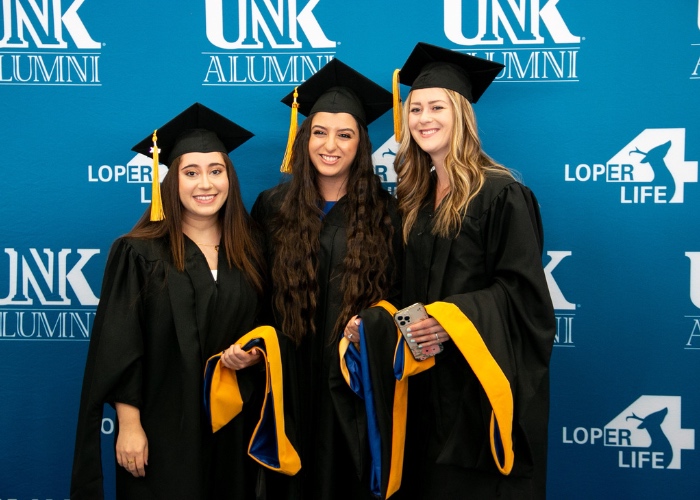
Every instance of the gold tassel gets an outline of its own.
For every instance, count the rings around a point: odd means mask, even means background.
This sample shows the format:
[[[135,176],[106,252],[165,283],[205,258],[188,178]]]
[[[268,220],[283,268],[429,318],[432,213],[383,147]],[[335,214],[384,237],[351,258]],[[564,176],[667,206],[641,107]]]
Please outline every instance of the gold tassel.
[[[402,117],[402,113],[401,98],[399,84],[399,76],[400,70],[396,69],[393,74],[392,82],[393,102],[394,133],[396,142],[401,142]]]
[[[159,158],[157,142],[157,130],[155,130],[152,137],[153,143],[152,158],[153,156],[152,183],[152,195],[150,221],[160,221],[165,219],[160,190],[160,184],[158,168],[159,164]]]
[[[295,87],[293,96],[294,98],[292,105],[288,139],[282,164],[280,170],[283,173],[292,174],[292,168],[291,163],[292,161],[292,147],[296,136],[298,123],[298,109],[299,105],[297,101],[298,94],[297,87]]]

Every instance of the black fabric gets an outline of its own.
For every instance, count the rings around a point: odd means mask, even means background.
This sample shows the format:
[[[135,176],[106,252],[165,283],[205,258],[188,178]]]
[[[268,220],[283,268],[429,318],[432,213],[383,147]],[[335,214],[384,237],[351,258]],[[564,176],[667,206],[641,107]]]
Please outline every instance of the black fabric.
[[[458,52],[422,42],[418,42],[404,64],[400,72],[400,82],[411,86],[411,90],[430,88],[446,88],[458,92],[470,102],[475,103],[504,67],[500,63]]]
[[[333,59],[301,85],[297,88],[298,94],[297,101],[300,114],[307,116],[315,112],[350,113],[365,127],[378,118],[391,108],[393,103],[392,94],[350,67],[343,63],[338,59]],[[294,101],[294,90],[281,100],[290,107]]]
[[[71,500],[94,500],[103,498],[100,429],[104,403],[126,403],[140,408],[142,426],[148,439],[149,455],[145,478],[136,478],[117,465],[117,499],[252,499],[258,467],[247,455],[247,445],[260,407],[251,399],[254,386],[264,382],[253,369],[240,371],[239,378],[244,399],[251,400],[246,411],[214,436],[203,409],[203,369],[207,358],[231,345],[240,336],[254,327],[258,302],[257,295],[239,270],[229,268],[223,250],[219,253],[218,278],[215,282],[204,256],[191,240],[186,239],[185,272],[178,272],[171,263],[169,244],[166,239],[146,240],[121,238],[112,246],[106,267],[100,301],[92,332],[82,390],[71,486]]]
[[[172,161],[183,154],[193,152],[207,153],[212,152],[219,152],[227,154],[235,149],[251,138],[253,134],[222,115],[199,103],[195,103],[175,117],[157,129],[157,143],[160,150],[159,157],[161,162],[165,161],[167,165],[171,165]],[[153,156],[152,147],[152,132],[131,149],[146,156]]]
[[[342,305],[342,296],[340,271],[346,252],[346,217],[347,197],[338,201],[324,218],[320,238],[317,279],[319,287],[316,321],[317,335],[306,335],[297,348],[288,337],[280,336],[280,345],[295,358],[293,363],[285,363],[284,384],[286,421],[295,427],[289,431],[290,439],[301,456],[302,469],[295,477],[287,477],[266,470],[267,499],[306,499],[351,500],[370,498],[368,478],[369,457],[363,427],[364,404],[349,388],[331,380],[339,364],[338,341],[342,332],[333,329]],[[270,264],[273,257],[272,238],[274,219],[288,187],[287,183],[260,194],[251,212],[252,217],[265,229],[267,254]],[[400,220],[397,214],[394,199],[382,191],[389,203],[389,211],[395,226],[394,251],[397,259],[401,260]],[[398,286],[393,296],[387,299],[395,301],[399,295]],[[340,399],[341,407],[335,407]]]
[[[407,438],[402,488],[397,498],[416,499],[452,498],[453,492],[465,492],[460,498],[489,498],[536,499],[545,498],[548,408],[549,404],[549,361],[555,333],[554,314],[542,266],[543,233],[537,200],[528,188],[504,175],[488,174],[484,188],[470,204],[459,234],[453,239],[436,237],[432,233],[434,193],[420,212],[405,251],[405,262],[403,303],[444,301],[454,303],[472,321],[493,356],[510,382],[514,397],[514,468],[509,476],[502,476],[495,467],[489,443],[490,404],[475,375],[452,342],[445,342],[445,351],[437,356],[434,368],[410,378],[407,435],[419,434],[420,438]]]

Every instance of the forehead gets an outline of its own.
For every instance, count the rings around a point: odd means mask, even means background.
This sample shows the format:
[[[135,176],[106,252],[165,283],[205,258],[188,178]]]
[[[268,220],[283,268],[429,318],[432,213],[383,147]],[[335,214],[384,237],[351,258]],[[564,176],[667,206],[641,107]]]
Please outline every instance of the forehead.
[[[213,164],[217,164],[224,165],[223,153],[217,152],[209,152],[205,153],[201,152],[190,152],[182,155],[180,162],[180,167],[193,166],[207,166]]]
[[[329,129],[333,128],[344,129],[351,128],[355,130],[358,128],[356,119],[350,113],[341,113],[319,112],[313,116],[311,124],[313,126],[321,126]]]
[[[442,88],[434,88],[430,88],[418,89],[411,91],[410,102],[429,102],[437,100],[441,100],[449,103],[449,98],[446,91]]]

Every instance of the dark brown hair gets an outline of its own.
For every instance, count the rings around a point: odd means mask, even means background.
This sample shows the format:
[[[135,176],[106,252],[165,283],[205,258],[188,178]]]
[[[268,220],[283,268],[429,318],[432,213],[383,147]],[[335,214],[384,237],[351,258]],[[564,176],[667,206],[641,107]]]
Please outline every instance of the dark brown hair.
[[[296,136],[292,152],[292,179],[274,222],[274,256],[272,265],[273,287],[273,304],[280,320],[283,333],[299,344],[306,333],[316,333],[315,318],[319,288],[316,277],[318,267],[319,237],[322,226],[322,199],[317,182],[317,172],[310,159],[308,147],[313,114],[304,120]],[[388,295],[392,281],[389,271],[393,266],[392,238],[393,228],[387,205],[387,199],[381,196],[381,182],[374,172],[371,145],[366,128],[358,124],[359,140],[357,152],[349,173],[347,184],[347,201],[345,214],[347,223],[347,252],[342,265],[342,279],[339,286],[343,293],[341,312],[336,320],[334,331],[339,332],[353,315]]]

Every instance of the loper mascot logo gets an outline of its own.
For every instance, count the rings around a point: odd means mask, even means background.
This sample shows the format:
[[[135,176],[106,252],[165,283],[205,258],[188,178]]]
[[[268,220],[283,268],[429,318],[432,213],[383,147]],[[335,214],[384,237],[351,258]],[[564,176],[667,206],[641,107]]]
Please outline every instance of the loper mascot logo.
[[[575,167],[565,164],[565,182],[582,182],[603,180],[608,183],[620,183],[620,204],[646,204],[684,203],[684,183],[698,182],[698,162],[685,160],[686,131],[682,127],[668,129],[646,129],[618,152],[605,164],[580,164]]]
[[[643,395],[612,419],[603,429],[578,427],[572,430],[563,427],[563,444],[596,444],[600,442],[606,447],[617,449],[617,464],[618,468],[637,469],[681,469],[681,450],[695,450],[695,430],[682,428],[681,417],[681,396],[659,396]]]
[[[578,81],[577,68],[577,58],[580,47],[581,37],[572,33],[559,9],[559,0],[481,0],[468,2],[464,0],[444,0],[444,33],[450,41],[466,49],[469,54],[503,63],[506,67],[496,80],[501,81],[527,81],[531,82]]]
[[[63,0],[30,0],[26,1],[14,0],[2,0],[2,37],[0,41],[0,85],[47,85],[70,86],[99,86],[99,64],[101,44],[93,40],[78,12],[86,0],[74,0],[70,2]]]
[[[252,85],[258,86],[291,85],[302,83],[334,57],[336,44],[327,37],[313,12],[321,0],[311,0],[299,11],[297,7],[297,0],[280,0],[275,3],[268,0],[205,0],[206,35],[209,42],[216,48],[217,52],[207,52],[207,65],[203,85],[231,86]]]
[[[123,183],[140,185],[140,202],[143,204],[150,204],[152,176],[153,169],[152,165],[153,161],[150,157],[141,154],[137,154],[125,165],[88,165],[87,171],[88,175],[88,182],[95,183],[100,186],[110,183]],[[159,163],[159,181],[162,182],[168,170],[167,166]]]

